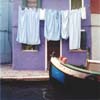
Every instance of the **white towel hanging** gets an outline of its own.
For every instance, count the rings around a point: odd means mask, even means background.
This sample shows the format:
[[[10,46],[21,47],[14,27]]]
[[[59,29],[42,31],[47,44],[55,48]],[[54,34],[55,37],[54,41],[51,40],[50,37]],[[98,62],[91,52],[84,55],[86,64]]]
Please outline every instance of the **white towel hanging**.
[[[62,38],[67,40],[69,36],[69,32],[67,31],[69,31],[68,26],[69,28],[69,11],[68,10],[64,10],[62,11],[61,12],[61,36]]]
[[[27,38],[26,36],[27,40],[27,44],[32,45],[36,45],[40,44],[40,39],[39,26],[39,20],[40,22],[39,17],[39,9],[33,8],[34,9],[29,8],[26,13],[27,13],[27,29],[26,27],[27,34]]]
[[[83,20],[86,19],[86,9],[87,8],[84,7],[80,8],[81,12],[81,17]]]
[[[72,10],[71,12],[70,10],[69,19],[69,48],[70,50],[75,49],[79,49],[80,47],[80,42],[81,38],[80,40],[81,36],[81,31],[80,33],[81,27],[81,17],[80,10]]]
[[[40,9],[40,20],[45,20],[45,9]]]
[[[59,25],[61,25],[60,20],[60,14],[57,10],[53,10],[49,9],[50,10],[46,10],[45,15],[45,20],[44,31],[44,35],[47,40],[57,41],[60,40],[60,30],[61,26]]]
[[[26,43],[26,24],[27,26],[26,19],[27,19],[26,16],[26,12],[27,8],[23,9],[20,7],[19,6],[18,13],[18,28],[16,41],[18,41],[20,43]]]

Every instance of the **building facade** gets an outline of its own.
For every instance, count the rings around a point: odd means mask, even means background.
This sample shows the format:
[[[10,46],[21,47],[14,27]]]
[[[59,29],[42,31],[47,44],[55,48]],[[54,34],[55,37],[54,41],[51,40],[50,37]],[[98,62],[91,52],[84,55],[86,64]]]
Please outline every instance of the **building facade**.
[[[100,49],[100,38],[99,40],[100,36],[100,20],[99,22],[100,18],[100,0],[96,0],[95,2],[95,0],[91,0],[91,28],[92,40],[91,38],[92,42],[92,59],[96,60],[100,60],[100,51],[99,53]]]
[[[86,60],[91,58],[91,13],[90,4],[91,4],[90,0],[77,0],[77,3],[76,0],[42,0],[38,1],[37,5],[35,4],[32,5],[32,2],[30,4],[29,1],[31,1],[33,0],[28,0],[28,3],[26,2],[24,2],[26,0],[13,0],[13,22],[12,27],[13,35],[12,33],[13,41],[12,39],[13,47],[12,46],[13,54],[13,65],[12,63],[13,69],[24,70],[46,70],[49,68],[50,62],[50,56],[53,51],[55,51],[57,57],[62,56],[64,56],[68,58],[68,63],[75,64],[73,65],[83,66],[86,64]],[[16,40],[18,25],[18,7],[21,6],[26,5],[26,3],[27,3],[27,6],[32,7],[30,6],[35,6],[40,5],[37,7],[48,9],[65,10],[69,10],[74,9],[80,7],[85,7],[86,9],[86,19],[81,22],[82,23],[81,28],[81,33],[86,34],[85,36],[86,48],[82,50],[74,50],[70,51],[69,48],[69,42],[68,40],[64,40],[62,39],[59,41],[53,42],[55,41],[47,41],[44,37],[44,20],[40,20],[40,33],[41,43],[38,50],[25,50],[21,49],[23,48],[22,44],[18,43]],[[35,2],[37,1],[35,0],[33,1]]]

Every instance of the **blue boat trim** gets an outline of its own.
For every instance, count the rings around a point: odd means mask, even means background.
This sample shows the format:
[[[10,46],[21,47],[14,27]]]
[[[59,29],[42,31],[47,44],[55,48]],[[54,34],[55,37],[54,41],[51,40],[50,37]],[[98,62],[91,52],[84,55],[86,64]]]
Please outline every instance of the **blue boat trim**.
[[[60,83],[64,83],[65,78],[65,74],[63,73],[52,64],[51,67],[52,67],[51,70],[51,76],[55,79],[59,81]]]

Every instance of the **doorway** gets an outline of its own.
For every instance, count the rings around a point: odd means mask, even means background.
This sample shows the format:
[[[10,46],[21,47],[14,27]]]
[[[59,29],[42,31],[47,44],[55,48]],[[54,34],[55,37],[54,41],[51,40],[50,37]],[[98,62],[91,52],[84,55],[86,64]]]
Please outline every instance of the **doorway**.
[[[52,52],[55,52],[55,56],[58,57],[60,56],[60,41],[47,41],[47,70],[49,70],[50,66],[50,60]]]

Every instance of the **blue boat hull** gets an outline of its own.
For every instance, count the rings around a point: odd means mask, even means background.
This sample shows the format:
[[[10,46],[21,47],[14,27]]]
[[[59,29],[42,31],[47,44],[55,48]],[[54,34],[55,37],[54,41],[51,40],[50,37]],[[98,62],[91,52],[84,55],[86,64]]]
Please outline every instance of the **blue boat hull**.
[[[79,98],[83,97],[86,98],[88,97],[95,98],[100,96],[99,94],[100,92],[100,83],[96,81],[87,79],[81,79],[74,77],[70,75],[68,75],[64,73],[58,69],[52,64],[51,63],[50,72],[50,81],[53,87],[57,88],[61,88],[59,89],[63,90],[68,94],[74,97],[81,97]]]

